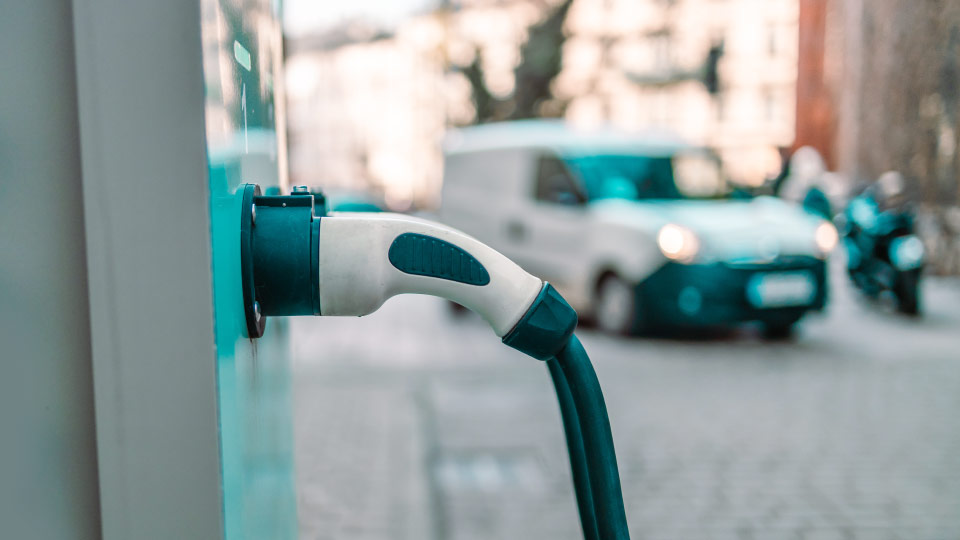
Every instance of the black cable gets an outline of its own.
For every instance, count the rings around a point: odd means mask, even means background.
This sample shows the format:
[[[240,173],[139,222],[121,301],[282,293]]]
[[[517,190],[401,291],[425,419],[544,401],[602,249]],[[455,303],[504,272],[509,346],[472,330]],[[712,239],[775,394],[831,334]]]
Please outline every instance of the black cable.
[[[572,478],[574,486],[582,530],[585,540],[599,540],[595,510],[589,473],[580,426],[580,421],[577,415],[576,407],[565,376],[556,358],[546,361],[553,382],[561,414],[568,450]]]
[[[629,536],[617,463],[611,429],[601,389],[593,367],[582,345],[576,336],[571,336],[567,345],[555,358],[565,377],[579,422],[585,458],[571,463],[574,468],[582,467],[585,463],[592,495],[598,535],[602,540],[629,540]],[[576,445],[571,445],[571,459],[575,454]]]

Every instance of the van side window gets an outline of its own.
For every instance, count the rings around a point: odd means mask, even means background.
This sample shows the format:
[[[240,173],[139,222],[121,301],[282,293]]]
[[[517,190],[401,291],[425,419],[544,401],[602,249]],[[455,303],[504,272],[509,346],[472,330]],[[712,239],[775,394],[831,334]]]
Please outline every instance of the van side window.
[[[539,161],[535,195],[537,200],[558,204],[571,206],[583,204],[585,200],[584,196],[562,161],[554,156],[542,156]]]

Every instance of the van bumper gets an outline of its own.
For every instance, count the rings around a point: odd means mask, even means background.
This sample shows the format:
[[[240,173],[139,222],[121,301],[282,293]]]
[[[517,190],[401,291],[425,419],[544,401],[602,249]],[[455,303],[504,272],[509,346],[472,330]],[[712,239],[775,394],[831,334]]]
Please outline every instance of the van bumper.
[[[756,321],[774,325],[793,324],[808,311],[824,309],[828,293],[825,261],[811,256],[780,257],[769,263],[736,264],[722,262],[707,264],[687,264],[668,262],[636,287],[638,315],[636,329],[656,327],[714,327]],[[750,290],[759,279],[775,275],[810,276],[814,289],[805,300],[787,305],[760,306]]]

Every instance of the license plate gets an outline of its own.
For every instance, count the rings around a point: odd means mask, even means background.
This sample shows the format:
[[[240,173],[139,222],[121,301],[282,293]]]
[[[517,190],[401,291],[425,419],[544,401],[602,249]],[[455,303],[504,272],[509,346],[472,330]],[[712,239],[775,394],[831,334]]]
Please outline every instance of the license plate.
[[[747,288],[748,301],[755,307],[762,308],[784,307],[809,305],[813,302],[816,291],[816,281],[810,272],[783,272],[775,273],[757,274],[750,279]]]

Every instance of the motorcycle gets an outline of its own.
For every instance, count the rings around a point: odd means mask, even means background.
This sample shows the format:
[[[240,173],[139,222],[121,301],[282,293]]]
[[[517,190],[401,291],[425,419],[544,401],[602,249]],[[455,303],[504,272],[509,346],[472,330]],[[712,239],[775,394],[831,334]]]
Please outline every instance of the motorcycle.
[[[923,243],[915,233],[914,216],[910,211],[901,209],[883,209],[868,193],[852,199],[844,213],[843,237],[848,257],[847,271],[854,285],[871,298],[892,294],[896,301],[897,310],[903,314],[916,315],[920,314],[920,280],[925,261],[925,252]]]

